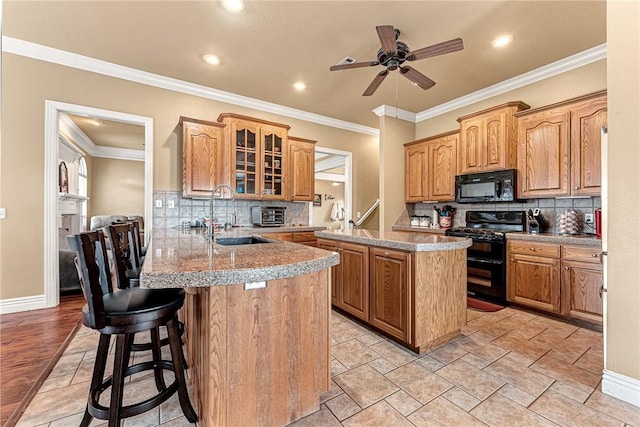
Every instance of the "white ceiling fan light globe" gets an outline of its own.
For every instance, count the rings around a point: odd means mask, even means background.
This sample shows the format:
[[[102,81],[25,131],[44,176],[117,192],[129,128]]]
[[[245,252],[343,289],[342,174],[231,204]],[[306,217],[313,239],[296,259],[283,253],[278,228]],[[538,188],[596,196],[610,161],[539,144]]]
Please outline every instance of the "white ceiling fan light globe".
[[[491,42],[491,46],[495,48],[501,48],[506,46],[510,44],[513,40],[513,36],[509,35],[503,35],[498,37],[497,37]]]

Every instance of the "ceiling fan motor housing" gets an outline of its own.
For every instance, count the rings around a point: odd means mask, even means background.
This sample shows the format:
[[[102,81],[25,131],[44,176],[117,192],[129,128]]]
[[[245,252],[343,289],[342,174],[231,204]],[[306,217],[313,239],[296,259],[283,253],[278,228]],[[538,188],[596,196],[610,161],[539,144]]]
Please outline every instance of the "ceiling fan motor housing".
[[[404,43],[400,41],[396,41],[397,51],[397,55],[389,55],[383,48],[379,49],[377,54],[378,62],[386,67],[390,70],[394,70],[404,63],[410,51],[409,47]]]

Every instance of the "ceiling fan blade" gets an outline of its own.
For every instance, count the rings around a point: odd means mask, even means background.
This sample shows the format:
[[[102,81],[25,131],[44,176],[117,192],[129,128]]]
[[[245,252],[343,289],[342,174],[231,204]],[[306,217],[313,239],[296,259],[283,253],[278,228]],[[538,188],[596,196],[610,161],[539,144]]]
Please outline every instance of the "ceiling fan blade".
[[[416,50],[409,53],[406,58],[407,60],[411,61],[423,59],[444,54],[461,50],[464,48],[463,41],[460,37],[459,38],[444,42],[427,47]]]
[[[378,34],[383,50],[388,54],[393,56],[397,55],[397,48],[395,32],[394,27],[390,25],[383,26],[376,26],[376,30]]]
[[[434,86],[436,83],[432,80],[420,72],[413,68],[409,66],[404,66],[400,68],[400,73],[405,77],[410,80],[423,89],[426,90]]]
[[[335,71],[356,68],[374,66],[381,64],[377,61],[370,61],[368,62],[358,62],[335,65],[334,65],[330,67],[330,71]]]
[[[369,86],[365,91],[362,96],[371,96],[377,89],[389,73],[390,72],[386,69],[379,73],[378,73]]]

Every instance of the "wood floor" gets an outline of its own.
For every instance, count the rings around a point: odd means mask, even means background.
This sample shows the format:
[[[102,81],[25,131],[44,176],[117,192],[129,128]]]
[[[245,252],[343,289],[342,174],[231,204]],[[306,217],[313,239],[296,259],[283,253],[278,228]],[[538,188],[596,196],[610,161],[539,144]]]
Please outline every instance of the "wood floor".
[[[82,294],[62,297],[59,307],[0,315],[0,424],[7,427],[13,426],[39,387],[41,382],[50,372],[61,352],[61,348],[71,333],[80,325],[81,309],[85,302]]]

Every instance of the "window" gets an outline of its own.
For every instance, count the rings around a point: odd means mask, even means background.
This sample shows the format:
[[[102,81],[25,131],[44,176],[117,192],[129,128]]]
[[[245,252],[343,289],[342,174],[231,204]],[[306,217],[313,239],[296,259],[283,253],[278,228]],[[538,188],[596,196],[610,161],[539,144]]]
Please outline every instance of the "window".
[[[78,164],[78,195],[81,196],[87,197],[88,193],[88,178],[87,167],[86,162],[84,157],[80,157]],[[81,203],[81,206],[80,231],[87,231],[87,202],[86,200]]]

